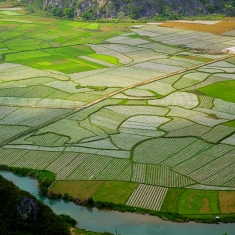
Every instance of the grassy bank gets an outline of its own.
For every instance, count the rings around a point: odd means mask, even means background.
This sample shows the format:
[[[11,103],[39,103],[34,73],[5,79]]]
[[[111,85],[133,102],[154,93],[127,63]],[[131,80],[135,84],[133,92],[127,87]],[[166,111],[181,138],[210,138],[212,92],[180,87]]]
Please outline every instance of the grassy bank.
[[[224,205],[227,203],[226,198],[234,195],[234,192],[226,192],[221,193],[214,191],[190,190],[184,189],[183,188],[169,189],[169,192],[166,197],[162,206],[161,211],[158,211],[141,208],[130,206],[120,203],[113,203],[111,200],[107,201],[103,201],[99,200],[94,201],[92,197],[86,198],[75,198],[67,193],[59,194],[47,189],[55,179],[55,174],[48,171],[41,171],[25,168],[9,167],[4,165],[0,165],[0,169],[10,171],[20,175],[30,176],[37,179],[39,183],[39,188],[41,193],[51,198],[61,198],[67,201],[72,201],[76,204],[92,208],[95,207],[102,210],[111,210],[123,212],[129,212],[143,214],[148,214],[153,216],[157,216],[164,220],[168,220],[178,222],[183,222],[194,221],[204,223],[216,223],[221,222],[228,223],[235,222],[235,213],[231,213],[231,210],[227,214],[227,207],[231,208],[231,205]],[[190,206],[194,206],[194,210],[188,210],[187,207],[188,200],[193,196],[195,196],[195,191],[197,191],[198,196],[196,201],[192,201]],[[102,194],[102,186],[101,191],[95,194],[98,200],[100,193],[106,198],[106,196]],[[224,214],[219,213],[219,207],[223,208]],[[200,211],[200,203],[202,204],[202,208],[208,211]],[[216,193],[221,199],[220,205],[216,195]],[[212,212],[208,203],[212,203]],[[76,229],[77,232],[82,232],[84,230]],[[221,220],[214,218],[219,215]],[[209,201],[208,202],[204,200],[205,198]]]
[[[4,165],[0,165],[0,170],[3,170],[10,171],[22,176],[29,176],[38,180],[39,184],[39,190],[42,195],[47,195],[48,191],[48,187],[55,181],[55,174],[51,172],[43,170],[40,170],[42,171],[32,169],[15,167],[11,167]]]

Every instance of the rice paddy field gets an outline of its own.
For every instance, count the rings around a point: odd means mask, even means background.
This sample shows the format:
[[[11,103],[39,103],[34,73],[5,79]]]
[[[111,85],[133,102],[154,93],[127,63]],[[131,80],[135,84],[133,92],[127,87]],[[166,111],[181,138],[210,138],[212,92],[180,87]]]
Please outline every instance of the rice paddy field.
[[[167,22],[162,24],[110,23],[78,22],[34,16],[14,10],[0,11],[0,164],[16,167],[23,167],[54,172],[58,178],[49,191],[63,195],[68,194],[75,198],[86,200],[91,197],[96,201],[101,201],[119,203],[137,208],[188,215],[202,215],[235,214],[234,200],[235,180],[235,59],[233,54],[228,53],[235,42],[233,32],[234,22],[219,22],[208,25],[201,23]]]

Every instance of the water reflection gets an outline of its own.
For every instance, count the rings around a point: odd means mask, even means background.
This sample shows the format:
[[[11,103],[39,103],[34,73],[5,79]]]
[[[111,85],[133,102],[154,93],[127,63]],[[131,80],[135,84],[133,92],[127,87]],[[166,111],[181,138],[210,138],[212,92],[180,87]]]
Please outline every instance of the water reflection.
[[[10,172],[0,171],[1,174],[6,178],[12,181],[20,188],[29,192],[49,206],[55,213],[60,214],[64,213],[69,215],[77,220],[79,227],[89,230],[102,232],[106,231],[116,234],[116,228],[118,233],[124,235],[196,235],[221,235],[226,232],[229,235],[235,235],[235,224],[204,224],[191,222],[187,223],[176,223],[168,221],[164,221],[157,217],[146,215],[142,215],[138,214],[107,211],[101,211],[95,208],[87,208],[80,206],[78,206],[71,202],[66,202],[62,199],[49,199],[38,194],[37,181],[26,177],[20,177]]]

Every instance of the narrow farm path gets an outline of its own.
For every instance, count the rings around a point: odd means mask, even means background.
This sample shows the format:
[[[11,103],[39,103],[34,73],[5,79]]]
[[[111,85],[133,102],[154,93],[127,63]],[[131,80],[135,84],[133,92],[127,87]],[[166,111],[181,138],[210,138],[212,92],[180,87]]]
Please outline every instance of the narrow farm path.
[[[128,86],[111,93],[100,98],[87,104],[77,108],[74,108],[70,111],[47,122],[44,123],[36,127],[33,127],[28,130],[8,139],[1,142],[0,143],[0,147],[4,146],[12,141],[32,133],[55,122],[63,119],[83,110],[95,105],[120,93],[129,89],[135,88],[143,85],[147,84],[167,78],[172,76],[177,75],[193,70],[200,68],[204,66],[212,64],[216,62],[224,60],[235,56],[235,55],[231,54],[230,55],[217,59],[198,65],[185,69],[174,72],[145,81]],[[47,108],[52,108],[54,107],[47,106]]]

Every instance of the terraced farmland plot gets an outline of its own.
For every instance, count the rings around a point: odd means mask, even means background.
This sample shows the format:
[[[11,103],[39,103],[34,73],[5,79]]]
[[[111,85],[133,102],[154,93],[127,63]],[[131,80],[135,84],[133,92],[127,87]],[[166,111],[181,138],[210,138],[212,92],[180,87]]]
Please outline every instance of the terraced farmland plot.
[[[21,107],[23,108],[19,108],[12,112],[4,118],[0,120],[0,124],[11,125],[22,125],[34,127],[51,120],[59,116],[64,114],[70,110],[64,109],[56,109],[36,108],[27,108]]]
[[[131,196],[126,204],[127,205],[135,207],[146,208],[146,209],[155,210],[159,211],[166,195],[168,189],[166,188],[148,185],[140,184],[137,189],[135,189]]]
[[[135,79],[137,81],[144,81],[153,78],[157,77],[157,75],[162,75],[150,70],[145,69],[141,69],[130,67],[124,66],[126,67],[122,67],[110,70],[105,73],[112,75],[121,76],[123,77]]]
[[[126,133],[118,133],[120,134],[111,135],[112,141],[115,145],[121,149],[126,150],[130,150],[138,143],[146,139],[151,138],[151,137],[139,135],[135,135]]]
[[[91,124],[105,131],[107,134],[116,133],[119,126],[124,120],[128,118],[128,116],[123,114],[117,113],[107,110],[103,109],[98,112],[91,115],[89,119],[90,119]]]
[[[95,178],[97,180],[115,180],[118,178],[124,177],[123,176],[123,172],[131,166],[131,164],[129,160],[127,159],[113,159],[108,165],[108,166],[101,171]]]
[[[149,184],[162,186],[169,187],[184,187],[195,183],[193,180],[186,177],[171,170],[169,167],[160,165],[153,165],[147,164],[146,174],[146,178],[145,183]]]
[[[155,115],[164,116],[167,114],[168,110],[167,108],[158,107],[148,106],[133,106],[123,105],[119,105],[117,106],[109,106],[105,107],[105,109],[115,111],[113,112],[119,113],[125,115],[131,116],[138,115]]]
[[[91,155],[84,160],[78,168],[73,171],[67,178],[69,180],[91,180],[93,179],[104,170],[107,165],[111,163],[112,160],[113,159],[108,157],[96,155]]]
[[[57,173],[59,172],[68,165],[69,165],[69,163],[73,161],[73,160],[80,154],[71,152],[67,152],[62,154],[58,158],[47,167],[46,170],[53,171],[51,172]]]
[[[60,180],[65,180],[73,171],[87,159],[91,155],[85,154],[80,154],[71,161],[64,167],[61,169],[57,175],[57,179]]]
[[[59,90],[70,93],[77,93],[81,91],[75,87],[78,86],[76,85],[78,84],[71,81],[52,81],[54,82],[46,83],[45,86],[52,87]]]
[[[167,106],[171,105],[178,106],[186,108],[193,108],[197,106],[198,104],[198,99],[196,95],[190,93],[182,92],[174,92],[174,93],[167,96],[159,100],[150,100],[149,103],[151,105]]]
[[[154,94],[149,91],[145,90],[137,89],[130,89],[132,90],[128,90],[124,92],[125,95],[130,96],[131,96],[130,98],[138,97],[140,98],[145,97],[149,98],[150,97],[154,97]]]
[[[68,137],[70,139],[69,141],[70,143],[77,142],[84,138],[89,137],[93,137],[95,134],[83,128],[78,126],[78,122],[66,119],[63,119],[63,120],[56,122],[44,128],[41,129],[36,133],[41,134],[51,132],[51,133],[55,133],[59,135]],[[77,134],[78,132],[79,134],[79,135]]]
[[[2,165],[6,165],[11,166],[13,164],[19,159],[27,153],[29,152],[28,150],[10,149],[4,148],[0,148],[0,164]]]
[[[213,185],[225,186],[230,187],[235,187],[234,171],[235,163],[234,163],[229,166],[223,169],[217,173],[217,174],[210,177],[203,181],[204,184]]]
[[[144,48],[148,48],[152,49],[157,52],[165,53],[169,54],[173,54],[177,52],[181,51],[181,49],[179,49],[167,46],[157,43],[152,43],[143,45],[140,46]]]
[[[213,100],[215,100],[211,97],[207,96],[199,96],[200,105],[198,106],[201,108],[206,108],[211,109],[213,106]]]
[[[173,170],[180,173],[184,175],[188,175],[193,172],[202,167],[213,161],[227,153],[233,150],[233,148],[232,146],[220,144],[221,145],[215,145],[210,148],[206,149],[198,154],[179,164],[174,167],[173,166]]]
[[[63,136],[58,135],[53,133],[45,133],[45,134],[34,136],[32,136],[24,140],[31,142],[31,144],[32,144],[44,147],[60,147],[64,145],[65,143],[69,142],[69,137]]]
[[[118,148],[114,145],[112,143],[110,140],[111,139],[103,139],[99,140],[96,140],[85,143],[81,143],[78,145],[76,146],[79,146],[89,148],[103,149],[110,150],[118,150]]]
[[[171,156],[162,162],[161,163],[161,164],[169,166],[173,166],[172,167],[179,164],[180,163],[189,159],[195,155],[196,155],[202,152],[211,147],[212,147],[212,144],[207,143],[201,140],[198,140],[194,139],[197,140],[180,151]],[[206,175],[208,173],[207,171]]]
[[[196,124],[194,125],[180,129],[180,130],[173,131],[166,135],[166,137],[184,137],[191,136],[200,137],[204,134],[211,130],[211,129],[212,128],[208,127],[202,125]]]
[[[140,164],[137,163],[133,164],[133,170],[132,179],[130,179],[134,182],[145,183],[146,177],[147,164]]]
[[[90,131],[96,135],[100,138],[107,138],[108,136],[103,130],[91,124],[90,120],[88,119],[86,119],[82,121],[79,124],[81,127],[87,129],[89,131]],[[90,137],[83,139],[80,143],[90,141],[90,138],[98,138],[96,137]]]
[[[0,142],[8,140],[8,139],[18,135],[30,129],[30,128],[26,126],[22,126],[16,125],[15,126],[11,125],[0,125],[1,132],[0,133]]]
[[[164,96],[169,94],[170,93],[171,93],[176,90],[171,86],[173,85],[166,83],[165,84],[165,79],[164,79],[160,81],[158,81],[151,83],[145,85],[139,86],[139,89],[148,90],[152,92],[154,93],[152,94],[159,94]]]
[[[203,135],[202,136],[203,139],[207,141],[212,143],[216,143],[230,135],[235,132],[235,127],[230,127],[222,125],[218,125],[208,132]]]
[[[128,128],[140,129],[151,130],[155,130],[162,124],[169,121],[170,120],[164,117],[154,116],[148,116],[142,115],[140,116],[135,116],[128,119],[124,122],[122,123],[121,127]]]
[[[59,157],[61,153],[59,152],[55,152],[37,151],[30,151],[12,165],[15,167],[24,167],[41,170],[45,168],[53,162]]]
[[[0,74],[1,80],[6,81],[17,81],[19,80],[32,78],[41,76],[53,78],[60,80],[66,80],[68,79],[67,76],[63,75],[56,74],[52,72],[35,69],[25,66],[19,66],[12,68],[7,65],[7,68],[0,70]]]
[[[214,110],[222,112],[231,114],[235,114],[235,103],[223,101],[223,100],[215,98],[214,102],[214,106],[213,108]]]
[[[221,143],[232,145],[235,145],[235,134],[232,135],[223,140]]]
[[[182,67],[180,67],[169,65],[150,62],[144,62],[137,64],[133,65],[133,67],[135,67],[143,69],[149,69],[154,71],[158,71],[162,73],[171,73],[179,71],[185,69]]]
[[[218,178],[220,174],[220,171],[229,167],[230,167],[231,163],[234,163],[235,161],[235,157],[234,159],[235,153],[235,151],[234,150],[229,152],[215,160],[211,162],[197,170],[189,174],[190,177],[197,180],[197,181],[204,182],[210,177],[214,175],[217,175]]]
[[[189,137],[187,138],[156,138],[149,140],[146,141],[138,145],[134,150],[134,154],[133,161],[141,163],[141,162],[145,163],[158,164],[186,147],[196,141],[196,139],[194,138]]]

